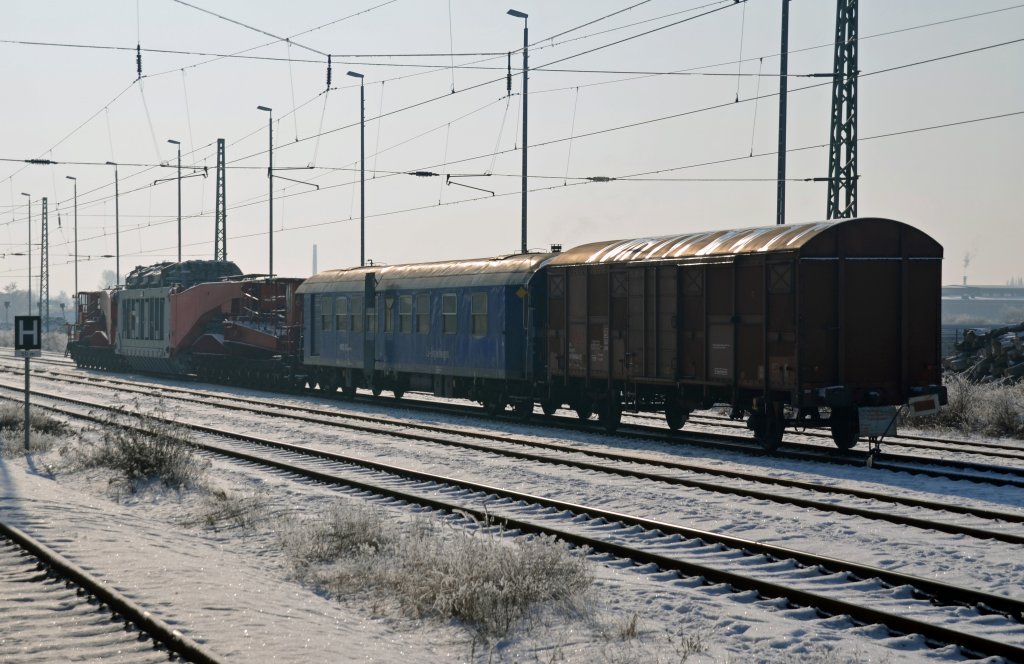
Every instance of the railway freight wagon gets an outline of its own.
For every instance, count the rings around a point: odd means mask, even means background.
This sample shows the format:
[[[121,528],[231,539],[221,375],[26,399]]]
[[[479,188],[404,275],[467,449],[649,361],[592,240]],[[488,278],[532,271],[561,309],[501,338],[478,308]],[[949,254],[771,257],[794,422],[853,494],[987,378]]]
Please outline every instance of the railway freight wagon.
[[[71,355],[78,366],[99,369],[127,369],[114,354],[114,345],[117,329],[117,290],[102,290],[76,293],[76,323],[69,328],[69,339],[66,355]]]
[[[670,428],[680,428],[691,410],[719,403],[731,404],[735,418],[749,412],[748,425],[765,448],[776,448],[787,425],[830,427],[837,446],[852,447],[861,433],[860,418],[893,412],[879,407],[901,405],[917,395],[934,394],[944,403],[946,394],[940,385],[940,304],[942,247],[926,234],[900,222],[867,218],[820,223],[697,233],[678,236],[587,244],[553,257],[546,265],[548,298],[547,370],[551,400],[572,405],[583,418],[595,409],[610,428],[616,426],[622,409],[664,412]]]
[[[386,388],[400,398],[406,390],[426,391],[439,396],[469,398],[482,403],[495,413],[511,404],[524,415],[533,410],[535,377],[543,375],[543,353],[534,348],[534,339],[543,340],[543,316],[544,278],[540,268],[551,254],[523,254],[488,259],[395,266],[378,266],[328,271],[309,278],[298,290],[304,301],[303,362],[311,380],[331,394],[339,388],[348,397],[359,387],[371,388],[376,395]]]
[[[306,381],[306,373],[301,364],[302,302],[296,291],[303,280],[298,278],[274,277],[251,277],[237,281],[238,296],[225,306],[213,327],[196,339],[190,350],[190,366],[201,380],[269,389],[292,390],[301,389]]]
[[[233,262],[196,260],[177,263],[162,263],[134,269],[126,278],[125,287],[118,295],[118,334],[115,344],[115,354],[136,370],[163,373],[182,374],[191,372],[191,346],[204,334],[221,334],[220,324],[232,301],[240,296],[240,270]]]

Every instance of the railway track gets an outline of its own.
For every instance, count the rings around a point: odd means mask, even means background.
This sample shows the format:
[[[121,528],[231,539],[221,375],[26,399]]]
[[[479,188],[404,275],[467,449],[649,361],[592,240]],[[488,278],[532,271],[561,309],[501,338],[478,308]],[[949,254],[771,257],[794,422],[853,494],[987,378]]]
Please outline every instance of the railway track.
[[[207,407],[217,408],[365,433],[376,436],[395,437],[466,449],[533,462],[593,471],[729,495],[893,523],[928,530],[1013,544],[1024,544],[1024,535],[1010,530],[1006,525],[1024,523],[1024,513],[1007,512],[894,495],[890,492],[869,491],[761,475],[662,459],[657,459],[592,448],[582,449],[565,444],[542,442],[522,437],[473,431],[454,431],[448,427],[409,423],[388,418],[293,405],[282,405],[255,399],[233,396],[230,403],[215,403],[209,394],[190,396],[194,391],[171,387],[173,394],[164,394],[162,398]],[[988,522],[985,527],[962,524],[948,518],[951,513]],[[830,502],[830,496],[882,505],[869,507]],[[129,384],[118,390],[151,396],[150,392]],[[922,509],[933,513],[927,518],[906,513]]]
[[[950,479],[1024,488],[1024,454],[1020,455],[1021,467],[1017,467],[952,459],[889,454],[877,456],[854,450],[842,452],[833,448],[790,442],[771,455],[774,457],[858,467],[869,465],[875,469],[910,473]],[[747,455],[764,456],[768,454],[748,437],[689,431],[672,432],[663,427],[627,426],[621,428],[618,435],[646,441],[671,444],[683,444]],[[440,412],[466,417],[490,419],[476,407],[435,402],[404,399],[400,403],[402,408]],[[607,435],[599,427],[580,422],[574,417],[544,417],[544,425],[572,431],[584,431],[590,434]],[[113,377],[107,374],[91,375],[72,371],[80,380],[107,382],[128,389],[139,389],[136,382]],[[362,399],[394,409],[396,402],[392,399],[362,395]],[[158,389],[165,393],[194,393],[193,390],[162,385]],[[65,368],[71,366],[65,362],[55,362]],[[983,454],[975,450],[968,450],[973,455]],[[310,390],[307,394],[318,395],[318,391]],[[35,370],[41,375],[45,375],[45,370]],[[65,379],[71,380],[70,375],[64,375]]]
[[[0,613],[3,622],[2,657],[4,662],[39,661],[41,655],[63,653],[68,659],[95,661],[111,658],[132,662],[166,662],[170,654],[185,661],[201,664],[216,664],[221,661],[215,654],[152,615],[113,588],[103,583],[15,526],[0,522]],[[41,643],[38,638],[41,631],[46,631],[46,640]]]
[[[885,439],[883,443],[889,446],[945,452],[953,452],[969,454],[980,454],[987,457],[1007,459],[1024,462],[1024,445],[1011,445],[992,442],[977,442],[929,436],[899,434]],[[721,415],[701,415],[691,415],[690,421],[719,427],[746,430],[746,424]],[[801,431],[799,435],[806,438],[818,438],[824,440],[827,447],[833,446],[831,435],[823,431],[810,429]],[[630,416],[643,420],[662,421],[662,417],[647,413],[637,413]]]
[[[1006,451],[1011,453],[1007,458],[1024,460],[1024,442],[1020,445],[1010,445],[993,442],[975,442],[961,439],[909,434],[899,434],[885,439],[884,444],[940,451],[987,454],[992,451]],[[746,422],[735,420],[725,415],[698,412],[690,415],[689,422],[704,424],[747,431]],[[73,361],[57,354],[47,353],[32,362],[67,368],[77,368]],[[656,424],[650,428],[658,430],[666,428],[663,415],[651,413],[628,413],[624,413],[634,419],[647,420]],[[830,433],[821,430],[810,429],[798,431],[802,437],[819,438],[825,441],[828,448],[835,449]],[[417,403],[416,397],[407,396],[399,403],[385,397],[377,399],[405,405]],[[318,394],[318,390],[306,390],[311,394]]]
[[[813,429],[798,432],[802,438],[820,438],[826,443],[822,445],[786,441],[772,456],[821,461],[846,465],[860,465],[869,463],[874,466],[890,468],[893,463],[912,465],[937,465],[956,469],[1015,476],[1024,478],[1024,447],[994,443],[979,443],[934,437],[896,436],[885,441],[888,446],[923,450],[931,452],[959,454],[1019,463],[1019,467],[958,459],[913,456],[888,452],[877,454],[861,450],[841,451],[835,448],[828,433]],[[632,418],[656,421],[657,425],[623,424],[616,435],[637,436],[649,440],[697,445],[759,455],[769,454],[747,435],[738,436],[718,435],[684,429],[674,433],[662,424],[663,418],[651,413],[628,414]],[[471,417],[488,417],[478,407],[405,397],[400,402],[388,397],[375,397],[360,393],[356,398],[366,401],[419,410],[432,410]],[[544,424],[604,434],[603,430],[589,422],[580,422],[576,415],[545,417]],[[746,424],[723,416],[709,415],[692,415],[690,421],[730,429],[747,431]],[[45,357],[35,361],[54,366],[70,368],[75,366],[70,360]],[[122,385],[132,382],[114,378],[107,374],[100,374],[105,379]],[[305,394],[324,397],[317,389],[306,389]],[[1009,484],[1024,486],[1024,480],[1017,482],[1010,480]],[[921,467],[914,472],[929,472]]]
[[[605,562],[622,560],[678,573],[693,587],[712,586],[716,593],[722,583],[731,592],[756,594],[756,600],[784,598],[784,604],[772,603],[777,608],[811,607],[819,617],[845,615],[855,625],[885,625],[887,635],[920,634],[932,645],[954,644],[973,656],[1001,656],[1016,660],[1024,659],[1024,647],[1019,642],[1019,626],[1024,618],[1024,602],[883,569],[716,533],[504,489],[212,427],[186,424],[195,434],[193,445],[205,453],[357,492],[471,518],[479,524],[499,523],[509,532],[553,535],[590,551]],[[57,396],[51,398],[93,411],[106,406]],[[99,420],[96,415],[48,405],[68,417]]]

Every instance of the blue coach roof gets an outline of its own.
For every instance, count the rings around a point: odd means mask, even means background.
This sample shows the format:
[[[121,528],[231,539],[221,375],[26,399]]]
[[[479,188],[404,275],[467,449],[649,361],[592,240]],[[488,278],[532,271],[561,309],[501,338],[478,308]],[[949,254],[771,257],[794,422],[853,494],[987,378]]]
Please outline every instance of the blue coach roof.
[[[366,274],[375,274],[378,290],[386,290],[400,286],[404,289],[427,289],[461,287],[483,287],[525,284],[531,277],[553,254],[543,253],[530,253],[480,259],[388,266],[369,266],[326,271],[310,277],[297,290],[298,294],[332,292],[363,291]]]

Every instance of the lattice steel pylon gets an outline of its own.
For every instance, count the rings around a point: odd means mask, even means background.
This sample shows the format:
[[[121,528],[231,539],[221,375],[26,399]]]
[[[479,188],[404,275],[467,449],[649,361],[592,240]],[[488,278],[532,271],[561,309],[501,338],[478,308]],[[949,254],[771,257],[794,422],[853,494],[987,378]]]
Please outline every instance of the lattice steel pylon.
[[[225,152],[225,139],[217,138],[217,147],[216,185],[215,202],[215,245],[214,260],[227,261],[226,204]]]
[[[49,274],[48,245],[48,202],[47,197],[42,197],[42,223],[41,246],[40,290],[39,311],[43,318],[43,330],[48,329],[49,321]]]
[[[829,172],[828,219],[854,217],[857,213],[857,96],[858,62],[858,0],[837,0],[837,11],[834,52]]]

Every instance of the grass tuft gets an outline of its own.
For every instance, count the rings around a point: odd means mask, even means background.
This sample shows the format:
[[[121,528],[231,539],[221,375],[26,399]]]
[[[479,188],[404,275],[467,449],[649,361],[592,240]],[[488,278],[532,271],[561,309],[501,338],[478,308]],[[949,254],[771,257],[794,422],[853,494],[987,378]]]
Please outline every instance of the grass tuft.
[[[0,408],[0,456],[7,458],[24,455],[24,414],[23,405],[7,404]],[[72,430],[67,424],[34,410],[30,417],[29,453],[43,453],[53,447],[59,442],[57,436],[65,436]]]
[[[392,597],[400,611],[409,617],[459,621],[484,642],[503,637],[539,610],[556,608],[582,613],[582,598],[592,582],[592,573],[585,558],[554,538],[538,537],[511,542],[498,531],[463,531],[430,519],[418,519],[410,523],[396,524],[375,508],[341,506],[324,516],[282,533],[282,542],[300,577],[334,596],[361,594]]]
[[[65,447],[62,452],[73,468],[105,468],[115,472],[110,481],[113,487],[133,495],[147,485],[154,482],[171,489],[186,489],[198,485],[209,465],[189,448],[187,431],[145,415],[138,415],[129,429],[121,420],[122,410],[105,418],[100,428],[99,442],[86,442],[81,445]]]
[[[949,403],[937,415],[913,421],[913,424],[927,428],[949,429],[968,434],[980,434],[1024,438],[1024,383],[1013,384],[983,383],[972,382],[961,374],[952,374],[945,378]]]

